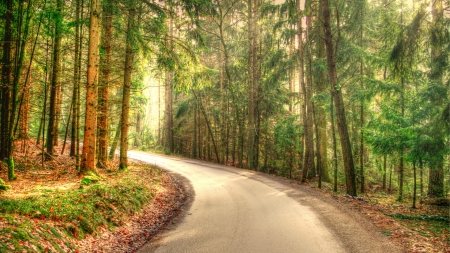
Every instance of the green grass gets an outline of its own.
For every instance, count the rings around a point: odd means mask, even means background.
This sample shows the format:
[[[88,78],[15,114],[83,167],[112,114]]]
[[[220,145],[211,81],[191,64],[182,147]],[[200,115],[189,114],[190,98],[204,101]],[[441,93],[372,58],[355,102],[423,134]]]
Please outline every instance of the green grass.
[[[416,231],[421,235],[427,237],[439,237],[446,233],[450,233],[450,220],[448,216],[430,215],[414,215],[392,214],[387,214],[387,215],[396,219],[402,222],[406,226]]]
[[[21,251],[28,252],[45,252],[47,248],[41,245],[43,241],[48,243],[56,252],[64,252],[63,247],[76,248],[70,240],[83,238],[88,234],[95,234],[103,227],[110,228],[121,225],[128,216],[142,209],[145,204],[149,203],[153,196],[152,187],[159,187],[158,179],[151,182],[131,172],[122,172],[120,180],[102,180],[88,186],[81,184],[79,189],[59,190],[44,189],[37,194],[27,197],[14,199],[0,198],[0,219],[6,226],[0,226],[0,253]],[[138,173],[143,173],[147,172],[153,175],[160,175],[151,168],[146,168],[147,171]]]

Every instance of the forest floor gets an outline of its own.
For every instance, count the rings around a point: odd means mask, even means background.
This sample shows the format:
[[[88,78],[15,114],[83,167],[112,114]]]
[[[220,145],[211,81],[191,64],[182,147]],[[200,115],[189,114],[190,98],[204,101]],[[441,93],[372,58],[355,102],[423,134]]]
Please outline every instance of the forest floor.
[[[360,213],[381,230],[382,233],[390,237],[390,239],[403,247],[404,252],[424,253],[433,252],[439,252],[450,253],[450,209],[448,199],[444,200],[429,200],[416,204],[416,208],[411,207],[412,199],[406,198],[401,202],[397,201],[397,195],[379,189],[378,186],[372,188],[367,186],[365,194],[360,194],[360,198],[351,197],[342,193],[345,192],[344,185],[341,185],[341,194],[337,194],[333,192],[331,184],[325,184],[322,189],[316,188],[318,182],[310,182],[311,187],[329,197],[334,199],[348,209]]]
[[[56,156],[42,164],[41,150],[33,140],[25,144],[26,149],[22,149],[22,142],[17,142],[15,157],[17,180],[7,182],[7,168],[5,164],[0,163],[0,176],[11,189],[0,193],[0,253],[7,252],[134,252],[153,237],[162,227],[181,211],[180,208],[188,197],[176,179],[154,167],[139,163],[132,163],[126,171],[118,171],[118,163],[109,163],[107,169],[98,169],[98,178],[92,174],[81,178],[75,168],[74,159],[68,156],[69,144],[65,147],[64,155]],[[61,153],[62,142],[56,148],[56,152]]]
[[[35,145],[35,139],[28,142],[17,142],[15,156],[17,180],[8,182],[6,165],[0,163],[0,177],[12,188],[0,194],[0,252],[133,252],[154,236],[158,230],[182,212],[182,207],[189,196],[175,177],[147,165],[132,164],[126,172],[117,170],[117,164],[108,164],[108,168],[99,170],[100,179],[89,177],[80,177],[75,169],[74,160],[68,156],[69,145],[66,145],[64,154],[42,163],[40,146]],[[317,182],[312,181],[305,185],[293,180],[288,180],[290,184],[296,184],[300,187],[307,187],[323,196],[338,201],[345,208],[362,214],[395,242],[401,245],[405,252],[450,252],[450,209],[446,201],[432,204],[418,203],[418,208],[412,209],[409,199],[402,202],[396,201],[395,194],[389,194],[376,187],[369,187],[361,200],[333,193],[330,185],[325,184],[322,189],[316,188]],[[62,146],[61,142],[55,150],[60,153]]]

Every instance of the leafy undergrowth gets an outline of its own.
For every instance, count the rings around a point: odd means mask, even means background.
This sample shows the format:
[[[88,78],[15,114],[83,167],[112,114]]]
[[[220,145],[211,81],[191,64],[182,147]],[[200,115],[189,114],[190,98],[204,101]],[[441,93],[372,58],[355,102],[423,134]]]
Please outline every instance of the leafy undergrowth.
[[[77,172],[74,168],[72,159],[67,156],[60,156],[51,161],[44,163],[44,167],[37,167],[39,156],[32,156],[29,152],[27,159],[29,164],[23,164],[23,156],[19,156],[19,169],[16,173],[18,180],[6,183],[12,188],[0,195],[0,252],[67,252],[76,251],[79,240],[122,225],[128,218],[150,202],[153,197],[162,187],[161,183],[163,175],[159,169],[147,165],[135,164],[129,166],[129,171],[121,171],[110,169],[99,170],[97,178],[92,174],[83,178],[79,177]],[[6,168],[0,167],[0,178],[6,178]]]
[[[405,252],[425,253],[426,252],[442,252],[446,253],[450,252],[450,208],[448,205],[448,200],[435,201],[431,199],[425,199],[417,202],[416,208],[412,208],[412,201],[411,196],[406,195],[402,202],[398,201],[395,192],[391,193],[383,191],[376,187],[368,186],[365,194],[359,195],[363,198],[358,199],[345,196],[345,190],[344,185],[340,185],[338,193],[333,193],[331,184],[324,183],[322,189],[335,198],[349,205],[363,214],[371,220],[385,234],[402,245]],[[312,185],[316,182],[310,182]]]

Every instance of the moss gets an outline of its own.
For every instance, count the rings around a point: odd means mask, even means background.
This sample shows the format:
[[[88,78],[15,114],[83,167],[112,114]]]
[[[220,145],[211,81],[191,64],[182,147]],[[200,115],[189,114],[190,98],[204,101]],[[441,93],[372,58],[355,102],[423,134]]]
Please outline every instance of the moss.
[[[12,188],[10,187],[12,186],[7,185],[0,177],[0,193],[4,191],[6,191]]]
[[[8,159],[8,180],[10,180],[11,181],[16,179],[15,174],[15,165],[14,160],[12,157]]]
[[[7,198],[0,198],[0,218],[14,226],[0,229],[0,241],[6,240],[20,244],[19,241],[27,241],[34,246],[36,251],[42,251],[39,247],[39,242],[46,241],[59,244],[63,242],[71,248],[75,248],[68,238],[73,237],[79,239],[84,238],[86,234],[93,234],[99,231],[101,227],[112,227],[121,225],[127,217],[140,209],[151,200],[153,196],[151,188],[161,184],[158,176],[162,174],[158,170],[142,167],[140,171],[153,178],[149,179],[135,173],[119,172],[115,180],[106,180],[95,174],[85,175],[91,179],[98,180],[96,183],[88,185],[81,189],[57,190],[40,190],[37,196],[11,199]],[[61,251],[58,247],[54,245],[52,251]],[[13,239],[10,239],[9,235],[13,235]],[[51,222],[44,221],[51,220]]]

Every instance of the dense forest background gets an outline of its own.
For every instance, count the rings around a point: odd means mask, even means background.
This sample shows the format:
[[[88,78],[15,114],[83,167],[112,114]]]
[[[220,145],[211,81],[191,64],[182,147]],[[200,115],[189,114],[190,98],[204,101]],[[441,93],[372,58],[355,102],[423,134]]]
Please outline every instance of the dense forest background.
[[[25,140],[31,139],[42,151],[42,159],[53,159],[58,141],[70,142],[70,153],[80,173],[108,167],[119,148],[120,169],[126,169],[128,146],[156,150],[279,175],[304,181],[317,179],[320,188],[325,181],[338,190],[342,185],[351,196],[376,187],[396,194],[401,201],[405,196],[412,197],[414,207],[417,197],[446,197],[449,191],[450,161],[450,83],[449,79],[450,27],[450,2],[445,0],[305,0],[268,1],[264,0],[170,0],[166,1],[34,0],[5,0],[0,3],[1,73],[0,151],[1,169],[8,169],[9,180],[15,180],[14,149],[26,152]]]

